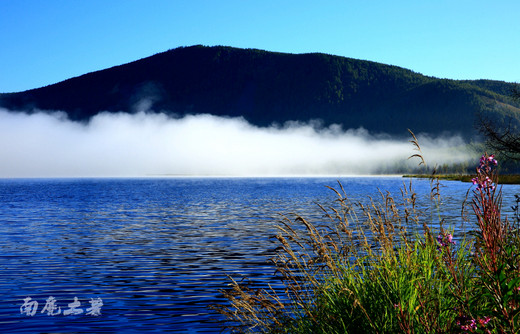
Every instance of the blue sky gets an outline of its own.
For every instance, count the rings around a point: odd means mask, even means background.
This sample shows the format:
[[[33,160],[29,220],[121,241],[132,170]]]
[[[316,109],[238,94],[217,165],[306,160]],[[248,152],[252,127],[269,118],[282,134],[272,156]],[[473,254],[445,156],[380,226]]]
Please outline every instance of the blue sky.
[[[520,82],[520,26],[519,22],[520,0],[445,0],[425,1],[409,0],[380,1],[355,0],[312,1],[250,0],[152,0],[148,1],[128,0],[0,0],[0,92],[11,92],[40,87],[90,72],[129,62],[177,47],[197,44],[230,46],[293,53],[320,52],[396,65],[430,76],[454,79],[489,79]]]

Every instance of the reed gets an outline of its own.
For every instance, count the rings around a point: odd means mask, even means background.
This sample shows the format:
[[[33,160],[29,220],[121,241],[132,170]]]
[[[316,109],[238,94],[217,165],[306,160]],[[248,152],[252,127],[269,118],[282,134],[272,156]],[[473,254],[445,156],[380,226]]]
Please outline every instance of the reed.
[[[277,255],[272,259],[281,287],[266,286],[258,288],[247,280],[237,281],[230,277],[230,289],[222,291],[229,303],[212,307],[228,318],[231,332],[272,333],[515,333],[519,332],[520,296],[520,242],[518,230],[518,214],[512,224],[501,216],[501,193],[494,167],[495,161],[493,156],[484,155],[477,170],[471,206],[475,223],[473,232],[454,239],[452,227],[444,226],[438,179],[432,178],[431,206],[437,208],[438,217],[424,215],[416,206],[416,196],[411,183],[402,185],[401,196],[396,198],[384,191],[366,202],[351,202],[341,184],[330,190],[336,193],[336,200],[328,206],[320,206],[326,221],[312,223],[297,215],[283,215],[275,237],[279,244]],[[419,159],[424,164],[419,145],[414,137]]]

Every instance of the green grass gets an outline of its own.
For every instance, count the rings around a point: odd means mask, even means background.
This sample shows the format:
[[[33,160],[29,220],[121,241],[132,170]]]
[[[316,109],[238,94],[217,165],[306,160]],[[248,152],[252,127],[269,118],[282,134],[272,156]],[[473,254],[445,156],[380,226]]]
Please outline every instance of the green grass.
[[[501,191],[484,181],[488,177],[497,182],[493,168],[482,168],[477,176],[479,184],[484,186],[474,191],[471,205],[473,233],[459,236],[455,244],[452,239],[453,227],[444,226],[438,180],[432,180],[431,204],[430,210],[439,214],[434,218],[418,209],[412,183],[402,188],[401,197],[395,198],[384,192],[367,202],[351,202],[342,187],[330,189],[336,193],[337,199],[328,206],[320,206],[327,221],[312,223],[299,216],[283,216],[278,227],[279,253],[272,259],[281,288],[251,286],[247,280],[239,282],[231,278],[231,289],[222,291],[229,303],[213,307],[230,320],[231,331],[261,333],[520,333],[520,240],[518,210],[514,223],[500,217]]]

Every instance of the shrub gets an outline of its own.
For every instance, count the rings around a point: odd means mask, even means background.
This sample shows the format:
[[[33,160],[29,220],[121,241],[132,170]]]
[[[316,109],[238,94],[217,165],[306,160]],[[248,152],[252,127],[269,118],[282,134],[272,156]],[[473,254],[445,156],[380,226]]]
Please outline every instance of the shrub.
[[[283,216],[276,237],[280,245],[273,262],[282,287],[253,288],[247,281],[238,282],[231,279],[232,289],[223,292],[230,304],[214,306],[216,310],[238,325],[230,329],[239,332],[293,333],[513,333],[519,332],[520,294],[520,243],[518,229],[518,217],[513,224],[501,217],[501,189],[497,186],[496,161],[493,156],[483,155],[474,182],[477,188],[473,191],[472,208],[476,221],[475,230],[455,240],[452,227],[444,227],[442,217],[436,225],[418,210],[412,185],[403,185],[400,198],[394,198],[388,193],[380,193],[378,199],[363,203],[351,203],[340,183],[338,189],[329,188],[337,194],[337,200],[328,207],[320,206],[328,222],[312,224],[302,217]],[[438,181],[432,180],[431,203],[442,213]]]

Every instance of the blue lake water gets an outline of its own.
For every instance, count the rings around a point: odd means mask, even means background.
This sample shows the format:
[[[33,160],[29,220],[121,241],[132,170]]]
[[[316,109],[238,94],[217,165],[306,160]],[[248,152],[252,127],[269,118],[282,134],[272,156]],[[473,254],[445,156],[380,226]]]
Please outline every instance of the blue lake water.
[[[277,246],[270,237],[275,234],[279,213],[297,213],[314,220],[322,219],[322,214],[315,203],[328,204],[337,197],[326,186],[337,186],[337,178],[147,178],[139,179],[0,179],[0,333],[138,333],[149,332],[220,333],[219,316],[208,309],[208,305],[223,302],[218,291],[228,284],[226,274],[236,277],[243,275],[268,282],[274,271],[268,260]],[[378,189],[398,195],[403,184],[410,181],[397,177],[339,178],[350,197],[355,200],[377,195]],[[449,224],[460,224],[460,208],[471,184],[458,182],[442,182],[442,209]],[[413,185],[420,202],[426,205],[430,192],[429,180],[414,179]],[[520,193],[520,186],[504,186],[504,211],[508,212],[515,193]],[[32,316],[30,307],[36,300],[38,307]],[[63,315],[80,309],[82,314]],[[54,304],[48,299],[53,296]]]

